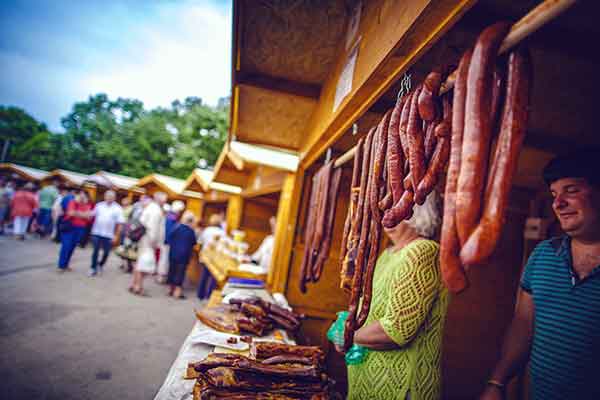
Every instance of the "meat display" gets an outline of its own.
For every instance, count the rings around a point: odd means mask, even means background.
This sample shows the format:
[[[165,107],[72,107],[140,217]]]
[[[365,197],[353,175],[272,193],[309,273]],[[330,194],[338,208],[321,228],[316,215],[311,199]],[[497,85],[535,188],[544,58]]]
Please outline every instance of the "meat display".
[[[322,365],[325,360],[325,354],[318,346],[308,346],[288,345],[276,342],[254,342],[250,349],[250,355],[257,360],[266,360],[278,356],[283,356],[305,358],[313,360],[313,364],[317,364]]]
[[[281,328],[291,332],[296,331],[300,325],[301,316],[284,309],[277,305],[263,300],[259,298],[251,298],[249,299],[231,299],[229,305],[224,304],[211,307],[207,307],[195,312],[198,319],[206,325],[218,331],[236,334],[240,334],[249,333],[258,336],[263,336],[275,327]]]
[[[296,353],[308,353],[304,346],[280,345],[279,349],[288,351],[274,355],[261,362],[255,358],[236,354],[228,354],[214,353],[210,354],[203,360],[189,365],[195,372],[194,376],[197,380],[194,390],[194,399],[329,399],[332,383],[324,372],[321,363],[313,363],[317,359],[316,352],[312,350],[312,357],[303,357],[290,355]],[[276,343],[271,343],[267,348],[271,351],[277,349]],[[300,346],[298,351],[292,349]]]
[[[252,298],[236,299],[234,298],[230,299],[230,304],[235,310],[239,309],[246,318],[240,318],[237,322],[247,323],[246,319],[253,325],[256,325],[256,321],[268,327],[278,327],[291,332],[296,331],[300,326],[300,322],[303,316],[297,314],[273,303],[264,300],[258,297],[250,297]]]
[[[323,166],[314,176],[310,196],[305,233],[305,244],[304,255],[301,266],[301,273],[299,285],[301,292],[306,292],[306,283],[311,282],[317,283],[320,278],[326,261],[328,257],[331,244],[333,225],[341,175],[341,170],[333,168],[334,159]]]

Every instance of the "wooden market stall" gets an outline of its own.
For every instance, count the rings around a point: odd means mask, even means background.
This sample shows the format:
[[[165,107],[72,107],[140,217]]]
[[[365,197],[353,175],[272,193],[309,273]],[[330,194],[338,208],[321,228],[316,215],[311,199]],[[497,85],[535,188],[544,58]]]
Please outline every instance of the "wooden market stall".
[[[95,185],[96,197],[98,201],[102,200],[104,193],[108,190],[113,190],[116,192],[118,201],[126,197],[130,198],[132,202],[138,200],[141,195],[144,194],[144,190],[136,186],[139,180],[139,179],[127,176],[116,174],[101,170],[96,173],[89,176],[86,182]]]
[[[361,2],[331,1],[314,8],[311,2],[286,3],[234,1],[231,131],[227,146],[247,145],[272,146],[290,151],[299,157],[298,169],[285,177],[280,193],[274,255],[269,284],[271,291],[283,291],[293,308],[308,316],[301,326],[304,341],[329,348],[325,333],[338,311],[347,308],[348,297],[339,287],[339,245],[349,198],[351,163],[337,163],[343,174],[333,233],[332,247],[321,280],[309,286],[305,295],[298,288],[299,270],[303,255],[310,180],[326,159],[347,154],[344,159],[351,159],[353,146],[395,103],[399,91],[408,81],[419,84],[432,68],[439,65],[456,65],[463,52],[472,45],[482,29],[500,20],[518,21],[541,2],[537,1],[512,2],[504,0],[422,1],[394,2],[375,0]],[[453,297],[447,316],[443,351],[444,399],[475,398],[481,391],[498,356],[501,342],[514,308],[515,294],[524,260],[535,242],[522,238],[527,217],[549,217],[541,170],[547,161],[557,154],[600,143],[593,129],[593,95],[600,79],[596,73],[597,54],[592,50],[600,32],[595,20],[593,2],[581,2],[564,12],[574,1],[551,1],[546,3],[558,7],[560,16],[542,27],[525,41],[532,54],[534,79],[528,130],[513,186],[507,218],[499,245],[487,264],[468,271],[470,289]],[[244,173],[240,159],[234,153],[220,158],[222,173],[230,183],[242,185],[252,180],[251,173]],[[332,371],[345,371],[341,360],[330,350],[329,364]],[[509,398],[527,398],[522,386],[510,388]],[[533,20],[529,18],[517,25],[530,32]]]
[[[176,178],[160,174],[154,173],[141,178],[140,178],[135,187],[145,190],[145,194],[152,196],[157,192],[163,192],[167,194],[169,203],[175,200],[180,200],[186,202],[186,207],[188,202],[202,199],[202,193],[185,189],[185,181],[181,179]]]
[[[22,180],[29,182],[38,183],[47,176],[49,172],[42,170],[34,168],[24,166],[12,163],[0,163],[0,176],[10,179]]]
[[[60,186],[72,189],[77,189],[81,188],[86,191],[91,201],[95,202],[97,198],[96,193],[96,185],[92,183],[88,182],[89,175],[83,174],[78,172],[61,169],[56,169],[52,171],[40,181],[40,185],[43,186],[50,184],[52,182],[57,181]]]
[[[230,195],[239,193],[240,189],[237,187],[213,182],[214,172],[210,170],[195,168],[185,182],[184,190],[193,192],[202,193],[202,198],[188,203],[188,208],[192,210],[200,220],[207,221],[210,216],[214,214],[225,214],[228,200]]]
[[[248,243],[247,254],[251,254],[257,250],[264,239],[271,234],[269,219],[273,217],[279,218],[279,214],[282,209],[280,200],[282,192],[297,166],[298,159],[296,155],[287,151],[242,143],[235,141],[229,141],[224,147],[217,161],[212,184],[213,188],[226,187],[230,193],[226,209],[226,220],[227,232],[230,236],[234,236],[235,232],[243,232],[243,242]],[[237,270],[238,261],[219,255],[213,254],[209,248],[201,255],[220,285],[224,284],[228,277],[234,276],[241,277],[252,277],[268,280],[272,278],[271,273],[266,276],[262,274],[258,275]],[[236,192],[231,188],[239,188]]]

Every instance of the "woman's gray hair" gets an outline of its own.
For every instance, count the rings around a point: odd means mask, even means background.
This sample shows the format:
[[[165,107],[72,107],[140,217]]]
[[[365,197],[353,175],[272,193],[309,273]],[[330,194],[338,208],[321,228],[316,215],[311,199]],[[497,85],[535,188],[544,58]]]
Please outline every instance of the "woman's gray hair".
[[[182,223],[191,225],[195,224],[196,220],[196,218],[193,212],[189,210],[186,210],[183,214],[181,218],[181,221]]]
[[[440,205],[441,204],[440,197],[437,191],[433,190],[427,197],[425,201],[422,205],[415,205],[414,207],[413,216],[405,222],[414,229],[419,235],[429,239],[436,236],[441,226],[442,220]]]

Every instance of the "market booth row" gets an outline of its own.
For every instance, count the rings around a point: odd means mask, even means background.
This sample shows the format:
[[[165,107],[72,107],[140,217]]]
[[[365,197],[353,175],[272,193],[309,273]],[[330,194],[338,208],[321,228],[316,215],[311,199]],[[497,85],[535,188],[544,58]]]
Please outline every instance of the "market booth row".
[[[507,41],[528,46],[532,59],[532,85],[526,135],[518,159],[499,243],[486,261],[467,270],[468,287],[452,296],[445,324],[443,353],[443,399],[476,398],[481,392],[500,351],[503,336],[513,314],[516,292],[523,264],[535,244],[557,229],[549,207],[551,201],[541,178],[541,169],[553,156],[600,143],[593,129],[593,88],[598,87],[594,41],[598,34],[592,2],[554,1],[424,1],[392,2],[382,1],[361,2],[331,2],[315,7],[310,2],[280,3],[234,2],[234,28],[232,110],[228,146],[249,145],[276,148],[299,156],[298,170],[287,174],[280,192],[273,258],[267,288],[283,294],[294,311],[305,315],[297,335],[300,342],[319,346],[327,352],[327,371],[338,381],[337,389],[343,393],[345,366],[325,337],[338,311],[348,309],[349,296],[340,286],[340,250],[351,193],[352,168],[355,145],[396,106],[398,98],[423,81],[436,66],[458,66],[460,59],[486,27],[505,19],[513,24]],[[331,159],[341,176],[330,238],[331,244],[319,281],[306,283],[306,292],[301,291],[302,263],[305,251],[310,198],[315,174]],[[231,182],[242,186],[252,175],[243,175],[235,154],[220,161]],[[509,387],[508,399],[528,398],[526,376],[521,376]],[[441,87],[450,92],[452,78]]]

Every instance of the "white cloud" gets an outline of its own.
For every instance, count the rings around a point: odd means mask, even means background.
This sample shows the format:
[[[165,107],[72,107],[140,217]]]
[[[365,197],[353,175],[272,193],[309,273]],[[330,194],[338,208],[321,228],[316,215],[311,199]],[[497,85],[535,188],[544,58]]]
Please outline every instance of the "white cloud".
[[[127,97],[141,99],[147,108],[167,106],[174,100],[192,96],[201,97],[205,103],[216,105],[219,98],[230,95],[231,43],[231,8],[216,3],[184,0],[179,2],[144,3],[146,8],[134,14],[118,4],[107,5],[103,13],[92,13],[85,17],[85,23],[69,26],[59,32],[50,25],[36,23],[38,35],[37,50],[29,51],[32,40],[25,40],[19,47],[0,49],[0,103],[20,106],[48,124],[51,129],[60,130],[60,118],[68,113],[74,101],[84,101],[89,95],[101,92],[108,94],[110,98]]]
[[[96,71],[88,76],[83,83],[91,92],[103,91],[112,96],[133,97],[141,99],[148,107],[167,106],[176,98],[182,99],[188,96],[200,97],[209,104],[216,105],[218,99],[229,94],[230,88],[230,69],[231,17],[221,13],[213,6],[205,4],[182,7],[165,6],[161,9],[158,23],[137,27],[134,37],[144,39],[128,43],[127,48],[130,53],[127,58],[124,57],[101,71]]]

